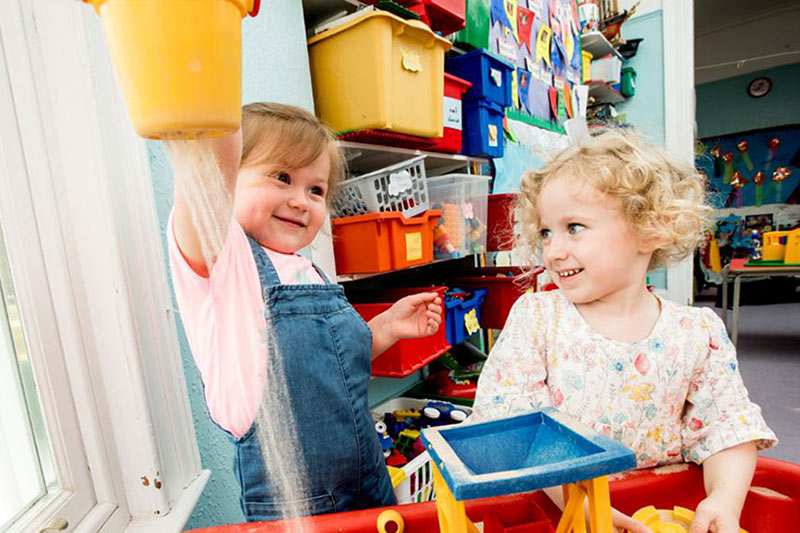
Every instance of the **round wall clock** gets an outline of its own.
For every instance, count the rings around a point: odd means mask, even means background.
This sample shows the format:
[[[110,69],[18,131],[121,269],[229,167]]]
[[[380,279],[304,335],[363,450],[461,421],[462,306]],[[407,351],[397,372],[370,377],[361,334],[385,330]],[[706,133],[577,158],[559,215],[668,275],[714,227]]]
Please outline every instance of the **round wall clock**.
[[[759,98],[765,96],[771,89],[771,80],[766,77],[759,77],[752,80],[749,85],[747,89],[748,95],[754,98]]]

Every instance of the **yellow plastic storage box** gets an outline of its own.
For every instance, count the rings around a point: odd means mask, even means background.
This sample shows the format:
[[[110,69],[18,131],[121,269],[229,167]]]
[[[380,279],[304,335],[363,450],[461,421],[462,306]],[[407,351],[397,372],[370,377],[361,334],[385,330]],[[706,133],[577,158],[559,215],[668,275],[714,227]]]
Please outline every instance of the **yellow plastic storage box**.
[[[314,96],[317,115],[339,132],[370,129],[390,130],[394,132],[425,137],[441,137],[443,132],[442,109],[443,105],[444,53],[452,46],[448,41],[436,35],[420,21],[406,21],[387,12],[373,11],[327,30],[307,40]]]

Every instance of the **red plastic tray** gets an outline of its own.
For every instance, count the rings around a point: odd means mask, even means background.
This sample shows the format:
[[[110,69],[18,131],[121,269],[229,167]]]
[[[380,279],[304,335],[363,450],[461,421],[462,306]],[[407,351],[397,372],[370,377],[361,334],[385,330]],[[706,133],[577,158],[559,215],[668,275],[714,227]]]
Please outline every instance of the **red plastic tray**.
[[[443,305],[442,323],[437,333],[428,337],[416,339],[404,339],[399,341],[385,352],[372,360],[372,376],[404,378],[441,355],[451,347],[446,338],[445,316]],[[364,320],[368,321],[391,307],[392,303],[381,302],[379,303],[354,303],[354,307]],[[404,296],[421,292],[438,292],[443,301],[446,287],[435,287],[433,288],[413,288],[391,291],[380,295],[388,301],[392,302]]]
[[[430,149],[437,144],[438,138],[427,138],[379,130],[359,130],[348,132],[338,135],[337,139],[348,141],[391,146],[414,149]]]
[[[408,7],[413,11],[419,15],[421,20],[430,26],[432,30],[439,32],[444,35],[448,35],[464,28],[466,24],[465,12],[466,10],[466,0],[422,0],[421,4]]]
[[[457,273],[451,278],[447,278],[446,283],[453,287],[459,287],[467,289],[486,288],[488,292],[482,307],[481,326],[485,328],[499,329],[503,328],[511,308],[518,298],[528,290],[537,291],[537,276],[544,271],[544,267],[535,267],[529,281],[521,281],[524,271],[521,267],[482,267]]]

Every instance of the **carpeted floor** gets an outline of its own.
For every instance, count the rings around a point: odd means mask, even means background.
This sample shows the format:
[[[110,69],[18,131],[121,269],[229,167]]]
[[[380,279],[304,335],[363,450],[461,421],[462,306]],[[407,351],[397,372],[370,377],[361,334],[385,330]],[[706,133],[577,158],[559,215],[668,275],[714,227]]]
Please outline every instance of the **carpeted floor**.
[[[776,447],[760,453],[766,455],[800,464],[800,303],[793,304],[747,305],[740,308],[738,343],[738,356],[742,375],[752,400],[760,405],[767,422],[781,441]],[[696,305],[713,306],[713,301],[698,301]],[[729,311],[728,318],[730,325],[731,315]],[[719,314],[721,310],[717,307],[715,311]]]

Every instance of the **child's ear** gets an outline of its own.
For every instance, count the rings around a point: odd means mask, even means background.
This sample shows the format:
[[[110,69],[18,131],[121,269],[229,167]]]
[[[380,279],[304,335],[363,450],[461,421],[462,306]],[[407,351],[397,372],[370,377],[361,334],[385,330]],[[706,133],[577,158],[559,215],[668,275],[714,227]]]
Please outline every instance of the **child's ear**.
[[[639,244],[640,242],[639,251],[642,253],[652,253],[661,248],[665,247],[669,244],[669,240],[666,236],[662,235],[655,235],[644,238],[640,238]]]

